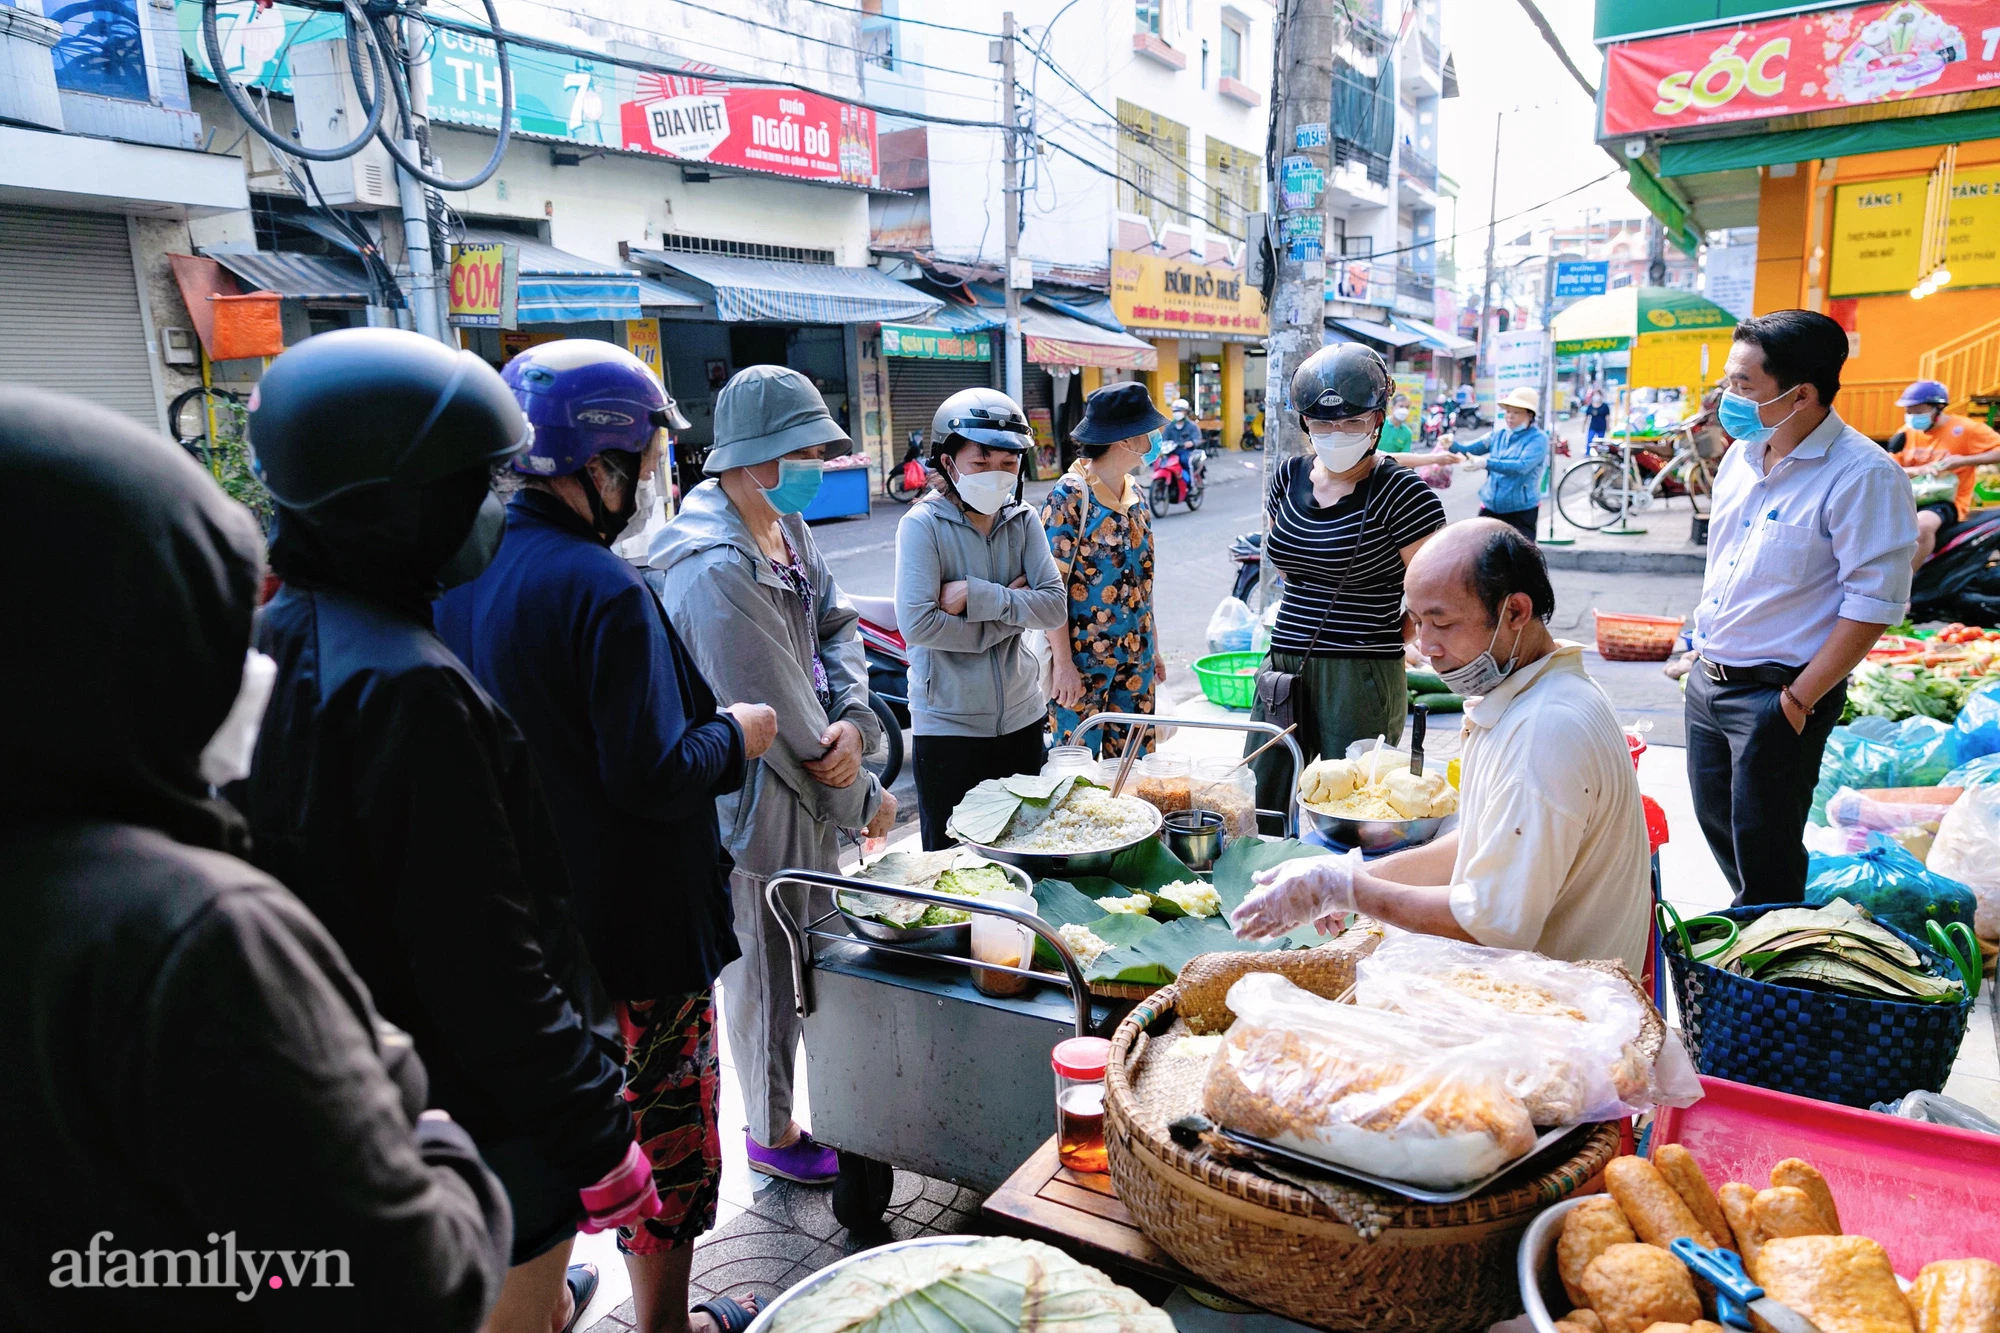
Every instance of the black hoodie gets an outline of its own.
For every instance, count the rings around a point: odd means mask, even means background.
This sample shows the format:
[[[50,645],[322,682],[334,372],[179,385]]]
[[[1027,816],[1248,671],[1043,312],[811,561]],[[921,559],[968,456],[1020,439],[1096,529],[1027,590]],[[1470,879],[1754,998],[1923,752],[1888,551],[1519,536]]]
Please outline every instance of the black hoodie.
[[[70,398],[0,389],[0,625],[0,695],[8,710],[0,740],[0,1082],[0,1327],[177,1330],[475,1328],[498,1292],[510,1232],[506,1200],[458,1125],[416,1120],[425,1076],[405,1037],[382,1024],[337,945],[286,888],[231,855],[243,846],[242,821],[210,795],[197,761],[239,690],[259,573],[257,527],[184,453],[122,418]]]

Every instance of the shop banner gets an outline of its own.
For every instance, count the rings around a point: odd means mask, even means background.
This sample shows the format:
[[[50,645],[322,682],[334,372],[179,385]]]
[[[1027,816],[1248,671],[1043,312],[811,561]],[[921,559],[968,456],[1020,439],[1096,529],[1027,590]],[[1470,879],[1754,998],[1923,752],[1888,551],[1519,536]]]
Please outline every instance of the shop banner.
[[[1546,331],[1537,329],[1500,333],[1493,336],[1490,345],[1492,371],[1497,394],[1502,396],[1518,387],[1541,390],[1544,360],[1549,347]]]
[[[1918,269],[1929,176],[1921,175],[1888,180],[1836,186],[1828,296],[1840,297],[1907,292],[1924,276]],[[1963,169],[1953,177],[1946,240],[1945,265],[1951,275],[1951,289],[2000,285],[2000,166]]]
[[[1712,28],[1615,44],[1608,47],[1601,137],[1614,138],[1657,130],[1765,118],[2000,87],[1991,0],[1898,0],[1745,21],[1732,29]]]
[[[1240,270],[1218,265],[1207,265],[1126,251],[1112,252],[1111,295],[1115,317],[1129,327],[1199,333],[1220,332],[1263,336],[1269,330],[1260,292],[1244,282]]]
[[[508,243],[453,245],[450,273],[449,322],[463,327],[515,328],[518,278],[518,247]]]
[[[875,115],[869,110],[793,89],[738,87],[702,77],[645,73],[638,75],[636,94],[620,104],[621,146],[681,159],[769,172],[815,181],[880,186]]]
[[[664,382],[663,366],[659,322],[656,318],[624,320],[626,349],[642,361],[653,374]]]
[[[1757,250],[1754,242],[1707,248],[1703,263],[1703,291],[1708,298],[1741,321],[1752,317]]]
[[[1395,393],[1403,397],[1412,410],[1412,417],[1409,423],[1413,428],[1419,424],[1420,413],[1424,402],[1426,377],[1423,373],[1395,372],[1391,377]]]
[[[991,338],[988,332],[960,332],[890,324],[881,327],[882,354],[887,356],[922,359],[969,361],[991,361]]]

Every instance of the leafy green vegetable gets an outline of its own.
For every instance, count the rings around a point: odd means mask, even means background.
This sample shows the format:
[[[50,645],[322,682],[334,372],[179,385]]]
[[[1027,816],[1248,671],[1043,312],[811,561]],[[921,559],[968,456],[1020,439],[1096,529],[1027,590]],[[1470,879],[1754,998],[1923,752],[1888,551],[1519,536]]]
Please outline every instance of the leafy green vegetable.
[[[921,927],[932,927],[961,924],[971,920],[971,913],[936,905],[929,905],[916,924]]]
[[[1954,721],[1969,692],[1969,686],[1951,677],[1939,675],[1924,666],[1864,663],[1852,673],[1843,721],[1852,716],[1879,716],[1895,720],[1916,716],[1930,717],[1946,723]]]
[[[1022,798],[1007,788],[1002,780],[988,779],[973,787],[953,811],[948,821],[947,831],[964,842],[980,845],[991,845],[1002,835],[1020,807]]]

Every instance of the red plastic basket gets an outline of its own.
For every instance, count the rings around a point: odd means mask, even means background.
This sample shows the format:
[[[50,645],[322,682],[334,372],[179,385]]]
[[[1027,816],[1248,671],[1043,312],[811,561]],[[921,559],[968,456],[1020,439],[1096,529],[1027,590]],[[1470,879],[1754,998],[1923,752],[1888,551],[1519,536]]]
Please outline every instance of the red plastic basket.
[[[1635,661],[1651,661],[1664,660],[1671,656],[1685,622],[1683,617],[1665,617],[1595,611],[1597,646],[1601,656],[1608,660]]]

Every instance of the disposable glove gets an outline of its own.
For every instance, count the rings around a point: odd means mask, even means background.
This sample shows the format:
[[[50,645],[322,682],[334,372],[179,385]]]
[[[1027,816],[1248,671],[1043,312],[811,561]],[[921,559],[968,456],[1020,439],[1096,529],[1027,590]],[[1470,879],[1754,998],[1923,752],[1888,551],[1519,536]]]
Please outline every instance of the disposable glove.
[[[1355,910],[1354,874],[1364,863],[1358,848],[1343,854],[1294,859],[1257,873],[1252,880],[1258,886],[1230,915],[1230,926],[1239,938],[1255,941],[1276,938],[1310,921],[1324,934],[1337,936],[1344,927],[1344,914]]]
[[[623,1226],[632,1226],[662,1213],[662,1204],[653,1181],[651,1163],[636,1141],[629,1145],[623,1161],[596,1183],[579,1191],[586,1213],[581,1231],[592,1234]]]

